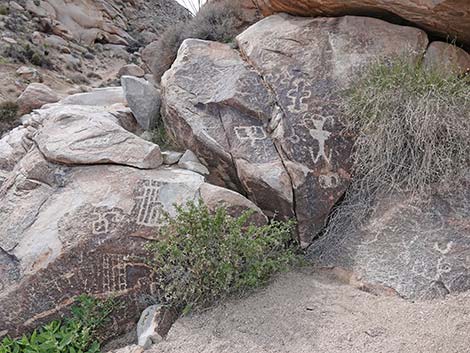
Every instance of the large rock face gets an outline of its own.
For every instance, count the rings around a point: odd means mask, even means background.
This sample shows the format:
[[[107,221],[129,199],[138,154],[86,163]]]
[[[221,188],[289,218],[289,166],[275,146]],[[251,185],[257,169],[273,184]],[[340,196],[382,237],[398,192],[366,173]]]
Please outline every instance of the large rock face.
[[[341,115],[337,105],[338,93],[351,85],[366,65],[383,57],[406,56],[414,61],[422,56],[428,43],[426,34],[421,30],[389,24],[380,20],[357,17],[305,19],[282,15],[274,15],[255,24],[237,38],[241,54],[227,45],[194,40],[185,41],[173,66],[162,78],[163,100],[163,117],[179,144],[196,152],[209,167],[213,181],[241,191],[269,214],[279,214],[284,217],[296,216],[303,245],[307,245],[322,228],[331,208],[344,192],[350,180],[352,138],[342,133]]]
[[[153,293],[153,280],[148,267],[144,263],[146,241],[154,236],[156,227],[161,226],[163,212],[175,213],[174,205],[202,199],[212,208],[224,204],[234,213],[249,208],[255,209],[255,221],[263,223],[267,219],[256,206],[239,194],[204,182],[204,176],[186,170],[159,167],[161,159],[158,147],[142,140],[120,126],[117,112],[99,107],[64,105],[55,105],[35,112],[25,120],[25,125],[14,130],[0,141],[0,318],[0,337],[6,334],[16,336],[56,317],[67,309],[76,295],[87,294],[101,296],[114,295],[126,303],[126,308],[119,312],[108,331],[110,335],[126,331],[147,305],[146,298]]]
[[[336,16],[351,15],[378,16],[384,18],[392,18],[396,15],[426,30],[439,35],[444,38],[450,37],[470,45],[470,2],[466,0],[397,0],[393,1],[385,0],[245,0],[242,2],[253,3],[266,15],[278,12],[284,12],[295,15],[306,16]]]
[[[396,195],[382,199],[376,206],[374,215],[360,229],[352,228],[345,232],[329,234],[313,244],[310,251],[311,258],[320,267],[334,268],[337,273],[345,272],[356,282],[360,282],[364,288],[382,287],[391,289],[400,296],[412,299],[433,299],[442,297],[448,294],[470,290],[470,225],[469,221],[470,213],[468,202],[470,195],[470,190],[465,186],[458,192],[443,192],[433,194],[428,201],[406,195]]]

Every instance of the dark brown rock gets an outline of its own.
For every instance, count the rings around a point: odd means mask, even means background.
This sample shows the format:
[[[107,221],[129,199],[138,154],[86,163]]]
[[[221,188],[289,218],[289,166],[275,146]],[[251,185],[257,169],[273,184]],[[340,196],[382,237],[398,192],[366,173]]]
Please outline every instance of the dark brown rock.
[[[423,29],[439,35],[444,39],[452,38],[470,45],[470,3],[466,0],[397,0],[393,1],[385,0],[244,0],[243,3],[255,3],[265,16],[279,12],[285,12],[293,15],[308,16],[332,16],[357,15],[386,18],[396,20],[398,16]]]

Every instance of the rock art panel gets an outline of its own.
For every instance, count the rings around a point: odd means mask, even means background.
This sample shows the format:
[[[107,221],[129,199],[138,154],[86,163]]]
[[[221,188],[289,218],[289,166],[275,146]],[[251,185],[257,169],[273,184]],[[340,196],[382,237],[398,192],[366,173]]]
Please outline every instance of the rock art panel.
[[[441,298],[449,294],[470,290],[470,238],[468,217],[470,213],[470,192],[467,188],[460,193],[448,192],[434,193],[428,201],[405,195],[396,195],[382,199],[376,206],[376,213],[361,227],[341,234],[331,233],[312,244],[309,252],[313,262],[321,267],[342,269],[352,274],[367,286],[380,286],[394,290],[399,295],[408,299],[432,299]]]
[[[289,177],[267,130],[274,108],[274,102],[258,74],[251,69],[241,58],[237,52],[225,44],[196,40],[186,40],[182,45],[175,63],[162,79],[163,103],[163,117],[171,133],[179,144],[195,152],[204,164],[208,165],[211,174],[208,179],[218,185],[224,185],[243,192],[269,215],[277,214],[283,217],[292,217],[292,189]]]
[[[295,209],[302,243],[307,246],[321,229],[331,209],[349,185],[351,162],[350,157],[353,140],[352,136],[345,135],[338,102],[342,91],[355,82],[363,68],[374,61],[389,57],[404,56],[416,61],[425,52],[428,41],[425,33],[418,29],[390,24],[376,19],[350,16],[339,18],[299,18],[286,15],[274,15],[255,24],[236,38],[243,57],[258,71],[275,97],[281,113],[271,120],[273,142],[280,152],[291,178],[294,189]]]
[[[217,203],[221,203],[238,212],[251,208],[255,211],[254,218],[267,221],[261,210],[243,196],[232,191],[206,184],[203,176],[193,172],[176,168],[140,169],[111,160],[104,164],[81,161],[71,164],[63,164],[40,149],[63,143],[71,154],[78,150],[70,147],[71,143],[92,125],[98,134],[113,124],[112,138],[127,133],[126,138],[108,146],[86,143],[89,152],[95,148],[106,154],[128,158],[132,153],[135,160],[145,161],[147,154],[145,149],[132,149],[142,141],[119,126],[117,117],[101,108],[73,106],[51,106],[35,112],[29,117],[24,117],[25,125],[13,131],[0,140],[0,155],[7,162],[0,164],[0,170],[5,177],[0,186],[0,314],[0,338],[5,335],[18,336],[60,316],[68,310],[75,296],[85,294],[103,297],[114,295],[127,305],[116,314],[107,332],[110,336],[128,331],[148,303],[148,297],[154,295],[155,282],[145,261],[146,255],[145,244],[150,239],[155,239],[157,228],[163,225],[163,213],[175,214],[175,205],[201,199],[211,207]],[[15,148],[26,136],[22,131],[30,131],[36,143]],[[63,134],[53,133],[58,125],[63,127]],[[60,119],[67,120],[66,126],[61,125]]]

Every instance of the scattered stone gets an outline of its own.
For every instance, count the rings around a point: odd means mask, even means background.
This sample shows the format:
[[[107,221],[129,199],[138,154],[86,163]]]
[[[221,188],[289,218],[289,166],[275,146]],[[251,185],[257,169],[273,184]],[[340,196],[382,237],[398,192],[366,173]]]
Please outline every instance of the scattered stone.
[[[181,157],[178,162],[178,166],[181,168],[190,170],[198,173],[202,175],[206,176],[210,174],[209,171],[206,166],[203,165],[192,151],[188,150],[181,156]]]
[[[25,80],[39,80],[40,78],[40,73],[34,68],[25,66],[21,66],[16,70],[16,74]]]
[[[134,64],[129,64],[124,66],[120,69],[118,73],[118,77],[120,78],[123,76],[127,76],[142,77],[145,75],[145,71],[141,68],[138,66]]]
[[[9,37],[2,37],[2,40],[7,43],[10,44],[14,45],[19,43],[14,39]]]
[[[24,11],[24,10],[23,6],[22,6],[16,2],[14,1],[10,1],[9,4],[10,9],[18,11]]]
[[[167,165],[173,165],[178,163],[181,158],[183,154],[184,153],[173,151],[163,151],[162,153],[163,159],[163,163]]]
[[[19,113],[24,114],[28,113],[35,109],[41,108],[44,104],[53,103],[59,101],[60,97],[46,85],[39,83],[30,83],[27,87],[23,92],[18,98],[16,102],[19,107]]]
[[[130,76],[121,76],[121,82],[126,100],[140,126],[146,130],[154,129],[159,118],[161,101],[160,92],[152,85],[143,79]]]

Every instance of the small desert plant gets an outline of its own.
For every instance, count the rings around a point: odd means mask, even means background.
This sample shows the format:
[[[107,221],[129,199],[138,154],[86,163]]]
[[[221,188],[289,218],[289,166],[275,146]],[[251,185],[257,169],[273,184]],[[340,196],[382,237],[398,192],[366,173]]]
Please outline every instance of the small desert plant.
[[[0,122],[8,122],[13,120],[17,118],[18,110],[18,106],[15,102],[11,101],[7,101],[0,103]]]
[[[0,4],[0,15],[1,15],[5,16],[9,14],[9,10],[8,6],[2,4],[1,6]]]
[[[113,299],[101,300],[82,295],[77,298],[76,305],[71,308],[71,318],[60,321],[54,321],[47,324],[29,335],[25,335],[20,339],[4,338],[0,343],[0,353],[95,353],[100,351],[100,345],[98,341],[97,331],[109,320],[109,316],[117,304]]]
[[[239,217],[231,217],[223,207],[212,213],[200,201],[199,204],[189,203],[184,207],[177,207],[177,214],[175,218],[167,217],[167,225],[159,231],[159,239],[148,247],[154,253],[150,263],[156,275],[160,291],[160,298],[164,304],[176,309],[184,314],[191,310],[204,308],[232,293],[239,293],[264,284],[276,272],[284,270],[297,261],[296,248],[293,238],[294,222],[273,222],[269,225],[259,226],[248,224],[252,212],[246,212]]]
[[[354,155],[354,174],[353,181],[342,202],[334,211],[326,230],[326,234],[345,234],[356,229],[374,213],[377,199],[397,192],[419,197],[425,201],[435,183],[449,187],[460,179],[468,169],[470,162],[470,78],[444,72],[427,70],[420,64],[414,64],[403,59],[391,62],[381,62],[372,65],[355,87],[348,91],[343,104],[345,116],[349,124],[347,128],[357,136]]]
[[[154,52],[158,55],[158,60],[155,60],[152,70],[157,81],[159,81],[164,72],[168,70],[176,58],[178,50],[183,41],[188,38],[192,38],[222,42],[226,43],[232,41],[242,30],[246,24],[241,10],[236,1],[231,1],[226,0],[218,2],[211,2],[204,5],[194,17],[186,22],[180,23],[169,28],[160,38]]]
[[[418,191],[434,182],[452,181],[468,168],[470,155],[470,79],[435,71],[429,71],[419,64],[414,64],[404,60],[398,60],[391,63],[379,63],[372,66],[360,83],[349,92],[344,106],[346,115],[349,120],[351,129],[358,134],[355,152],[355,177],[367,190],[380,189],[397,189],[407,191]]]

